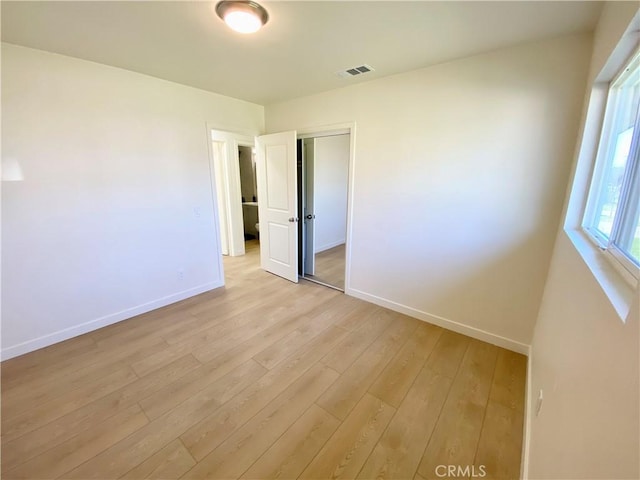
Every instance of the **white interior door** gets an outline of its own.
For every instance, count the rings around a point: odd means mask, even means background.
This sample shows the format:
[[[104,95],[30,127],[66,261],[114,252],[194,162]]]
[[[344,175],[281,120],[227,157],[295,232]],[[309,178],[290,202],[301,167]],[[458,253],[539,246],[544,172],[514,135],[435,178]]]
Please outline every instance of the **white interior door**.
[[[256,164],[260,234],[260,246],[261,268],[293,282],[298,283],[298,254],[297,201],[296,132],[292,131],[256,137]]]

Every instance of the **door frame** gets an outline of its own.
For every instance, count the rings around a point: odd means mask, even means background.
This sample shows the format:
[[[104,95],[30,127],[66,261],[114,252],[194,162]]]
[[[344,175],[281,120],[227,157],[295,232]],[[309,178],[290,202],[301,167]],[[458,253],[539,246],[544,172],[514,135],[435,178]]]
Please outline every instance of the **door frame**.
[[[254,137],[259,134],[226,130],[207,123],[210,178],[217,222],[218,239],[220,243],[219,255],[223,255],[222,246],[225,242],[222,235],[226,236],[229,256],[239,256],[245,254],[244,239],[244,229],[242,205],[238,148],[240,146],[255,148]],[[213,146],[214,142],[223,143],[223,158],[219,159]],[[222,178],[217,182],[216,169],[222,174]],[[218,192],[218,186],[222,187],[223,192]]]
[[[350,134],[347,197],[347,225],[345,247],[345,284],[344,293],[348,295],[352,295],[350,284],[351,270],[351,258],[352,254],[351,245],[353,223],[354,181],[355,163],[356,121],[308,127],[297,129],[297,138],[300,139],[335,135],[340,134]]]
[[[229,256],[244,255],[244,241],[239,168],[239,157],[231,166],[227,158],[224,164],[227,166],[223,181],[226,190],[221,197],[228,205],[218,205],[213,148],[213,132],[215,131],[229,135],[237,142],[234,146],[235,154],[237,158],[237,145],[255,147],[255,138],[263,133],[253,131],[231,130],[217,124],[206,122],[207,136],[207,145],[209,156],[209,164],[215,220],[215,226],[218,243],[218,254],[219,262],[222,268],[220,209],[224,208],[229,213],[228,222],[234,226],[227,229],[237,233],[239,224],[242,234],[241,249],[234,248],[232,254],[230,246],[234,243],[229,238]],[[296,129],[298,139],[317,137],[346,133],[350,134],[350,146],[347,201],[347,218],[345,272],[345,286],[344,293],[353,296],[351,288],[351,267],[353,228],[354,178],[355,167],[356,121],[305,127]],[[235,203],[238,207],[230,208]]]

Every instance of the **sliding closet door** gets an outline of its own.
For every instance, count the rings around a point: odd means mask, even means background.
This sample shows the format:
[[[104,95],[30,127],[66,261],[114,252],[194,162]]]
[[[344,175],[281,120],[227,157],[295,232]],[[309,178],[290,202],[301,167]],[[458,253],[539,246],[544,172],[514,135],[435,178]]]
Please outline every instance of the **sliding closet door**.
[[[298,244],[296,138],[296,131],[261,136],[256,138],[256,164],[260,234],[260,246],[261,268],[293,282],[298,283]]]
[[[315,272],[315,233],[314,229],[315,219],[314,194],[314,156],[315,138],[302,139],[303,161],[302,167],[304,186],[303,190],[304,194],[303,204],[304,224],[304,250],[303,254],[304,262],[304,274],[314,276]]]

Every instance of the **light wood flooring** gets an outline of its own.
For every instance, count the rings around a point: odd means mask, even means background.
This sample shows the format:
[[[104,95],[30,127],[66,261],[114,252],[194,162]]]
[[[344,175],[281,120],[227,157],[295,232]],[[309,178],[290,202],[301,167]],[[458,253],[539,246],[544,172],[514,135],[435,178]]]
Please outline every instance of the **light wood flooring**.
[[[320,252],[315,255],[315,273],[311,278],[321,282],[338,288],[344,291],[345,283],[345,262],[346,258],[345,243],[327,250]]]
[[[304,281],[296,285],[259,270],[255,248],[245,256],[225,259],[226,287],[2,363],[2,479],[176,478],[313,479],[346,478],[437,479],[437,465],[457,465],[486,471],[486,478],[519,478],[523,417],[525,357],[343,295],[338,291]]]

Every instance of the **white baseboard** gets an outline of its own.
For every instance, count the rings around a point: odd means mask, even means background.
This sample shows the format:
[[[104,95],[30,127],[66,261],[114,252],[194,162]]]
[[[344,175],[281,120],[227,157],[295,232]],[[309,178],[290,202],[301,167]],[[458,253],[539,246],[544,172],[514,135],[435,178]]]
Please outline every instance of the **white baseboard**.
[[[430,314],[377,296],[373,295],[351,288],[347,288],[344,293],[375,304],[447,329],[521,354],[525,355],[529,354],[529,345],[498,335],[473,327],[463,324],[435,315]]]
[[[520,478],[523,480],[528,480],[529,476],[529,462],[530,444],[532,412],[531,397],[532,399],[532,358],[531,349],[530,347],[527,362],[527,366],[525,392],[525,409],[523,435],[523,442],[521,458],[521,471]]]
[[[329,244],[324,245],[320,247],[316,247],[314,252],[315,254],[320,253],[322,252],[346,243],[346,242],[345,238],[336,242],[333,242]]]
[[[51,345],[83,334],[130,318],[165,306],[205,292],[211,290],[224,286],[224,280],[216,282],[212,282],[157,299],[150,302],[127,309],[92,320],[30,340],[5,348],[0,351],[0,360],[5,360],[43,348]]]

